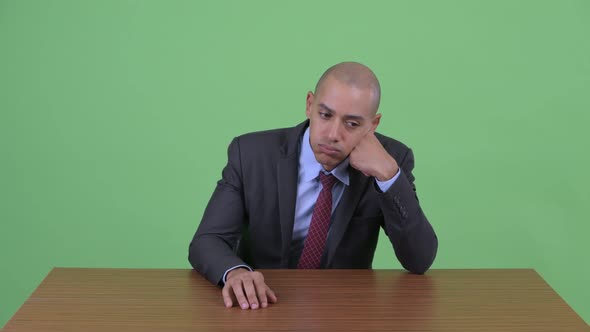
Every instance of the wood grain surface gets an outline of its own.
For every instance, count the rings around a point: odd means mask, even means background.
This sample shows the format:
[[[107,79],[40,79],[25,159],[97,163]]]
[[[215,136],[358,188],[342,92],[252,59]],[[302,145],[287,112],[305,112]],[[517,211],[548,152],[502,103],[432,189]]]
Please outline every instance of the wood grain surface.
[[[560,298],[534,270],[432,270],[421,276],[395,270],[261,270],[269,286],[277,293],[278,302],[265,309],[251,310],[224,307],[220,288],[212,285],[193,270],[151,269],[87,269],[55,268],[50,273],[4,328],[4,332],[31,331],[308,331],[573,331],[590,331],[590,327]]]

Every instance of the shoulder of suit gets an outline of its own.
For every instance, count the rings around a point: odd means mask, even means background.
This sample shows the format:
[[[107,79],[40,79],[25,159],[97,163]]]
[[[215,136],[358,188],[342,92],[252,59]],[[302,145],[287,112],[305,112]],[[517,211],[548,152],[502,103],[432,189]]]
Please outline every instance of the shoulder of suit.
[[[243,134],[235,138],[234,140],[239,146],[242,152],[261,154],[265,155],[267,157],[280,154],[284,154],[288,146],[292,146],[294,142],[291,142],[294,128],[282,128],[276,129],[253,132]]]
[[[400,141],[395,139],[376,132],[375,135],[382,144],[387,150],[394,150],[402,152],[408,151],[409,147]]]

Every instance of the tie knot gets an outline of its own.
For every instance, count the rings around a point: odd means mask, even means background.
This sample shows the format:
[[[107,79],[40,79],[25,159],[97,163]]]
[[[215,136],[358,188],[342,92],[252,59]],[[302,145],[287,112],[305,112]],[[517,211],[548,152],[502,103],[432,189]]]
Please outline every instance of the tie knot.
[[[334,176],[331,174],[325,174],[324,172],[320,171],[319,176],[320,174],[320,181],[323,187],[323,189],[326,189],[331,190],[334,185],[338,179]]]

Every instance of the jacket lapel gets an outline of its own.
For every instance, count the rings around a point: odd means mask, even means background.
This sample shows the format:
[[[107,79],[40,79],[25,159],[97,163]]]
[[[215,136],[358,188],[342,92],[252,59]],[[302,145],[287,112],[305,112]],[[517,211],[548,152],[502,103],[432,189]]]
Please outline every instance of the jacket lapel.
[[[294,218],[296,199],[298,162],[297,158],[284,158],[279,161],[278,168],[278,195],[281,230],[282,252],[281,266],[285,269],[288,265],[289,261],[289,253],[294,223]]]
[[[294,223],[295,207],[296,203],[299,157],[300,146],[299,141],[308,125],[308,121],[305,121],[288,132],[287,136],[282,148],[280,159],[277,166],[277,178],[279,211],[279,216],[281,228],[282,253],[281,268],[287,268],[289,264],[290,248]]]
[[[346,230],[354,212],[362,195],[365,191],[370,179],[352,167],[349,167],[350,185],[345,188],[337,208],[334,212],[334,216],[327,244],[327,256],[326,267],[330,266],[336,250]]]

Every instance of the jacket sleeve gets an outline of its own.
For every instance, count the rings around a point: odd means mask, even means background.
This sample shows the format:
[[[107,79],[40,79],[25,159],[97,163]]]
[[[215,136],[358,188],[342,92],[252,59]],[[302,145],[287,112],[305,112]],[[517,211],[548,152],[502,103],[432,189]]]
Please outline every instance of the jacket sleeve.
[[[203,275],[214,284],[220,284],[222,277],[227,270],[238,265],[247,265],[236,253],[236,248],[239,242],[246,219],[243,191],[242,172],[241,168],[239,138],[235,138],[230,144],[228,150],[228,161],[222,172],[222,178],[218,182],[206,208],[197,230],[189,246],[189,261],[193,268]]]
[[[438,245],[438,239],[431,225],[424,214],[420,206],[412,173],[414,166],[414,158],[412,150],[408,149],[405,155],[399,164],[401,173],[399,177],[386,192],[379,193],[380,204],[384,217],[384,229],[393,246],[396,256],[404,268],[413,273],[422,274],[426,272],[432,264],[436,256]]]

